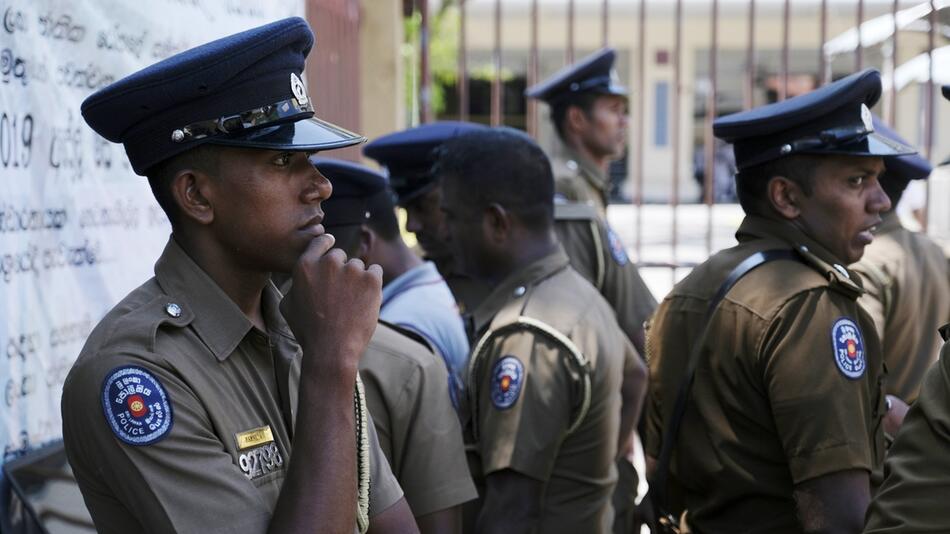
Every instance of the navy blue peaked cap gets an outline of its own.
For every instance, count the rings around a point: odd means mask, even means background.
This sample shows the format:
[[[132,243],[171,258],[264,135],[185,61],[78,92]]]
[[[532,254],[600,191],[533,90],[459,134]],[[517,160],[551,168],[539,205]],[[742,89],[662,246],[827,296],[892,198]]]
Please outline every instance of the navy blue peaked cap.
[[[890,181],[894,183],[906,183],[912,180],[924,179],[928,178],[933,169],[932,165],[924,158],[918,154],[885,157],[885,172],[881,178],[882,181]],[[875,132],[904,145],[910,145],[908,142],[886,124],[879,117],[874,116],[873,121]]]
[[[916,153],[914,149],[904,144],[875,133],[870,109],[878,100],[882,91],[880,74],[877,70],[868,69],[844,78],[808,93],[787,100],[719,118],[713,124],[715,136],[733,144],[737,168],[741,170],[789,155],[798,154],[836,154],[858,156],[891,156]]]
[[[387,169],[390,186],[396,194],[400,204],[405,204],[432,189],[436,184],[435,178],[430,172],[435,160],[434,150],[447,140],[470,132],[489,128],[481,124],[452,121],[440,121],[385,135],[374,140],[366,145],[363,150],[364,155],[375,160]]]
[[[110,141],[123,144],[135,173],[143,175],[154,165],[196,146],[207,143],[222,145],[279,150],[322,150],[353,145],[366,140],[360,136],[314,117],[313,105],[300,78],[306,57],[315,41],[307,22],[297,17],[282,20],[216,40],[165,59],[99,90],[84,101],[81,108],[84,119],[99,134]]]
[[[310,162],[332,183],[333,191],[330,197],[321,203],[321,207],[324,212],[324,226],[328,229],[336,227],[361,224],[369,219],[369,207],[378,195],[392,195],[387,188],[387,181],[384,175],[368,167],[347,161],[320,157],[311,157]]]
[[[614,68],[616,53],[613,48],[604,48],[570,65],[563,68],[547,79],[527,89],[524,95],[552,104],[565,97],[577,94],[586,93],[627,96],[628,92],[626,87],[619,85]]]

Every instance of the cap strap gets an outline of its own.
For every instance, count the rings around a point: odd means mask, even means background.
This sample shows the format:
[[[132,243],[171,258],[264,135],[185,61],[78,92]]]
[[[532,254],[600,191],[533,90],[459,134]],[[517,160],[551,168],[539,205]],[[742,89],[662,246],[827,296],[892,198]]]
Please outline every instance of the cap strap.
[[[303,114],[312,115],[314,111],[309,99],[305,99],[303,104],[296,98],[291,98],[232,115],[192,123],[172,131],[171,140],[176,143],[192,141],[224,134],[230,134],[296,119]]]

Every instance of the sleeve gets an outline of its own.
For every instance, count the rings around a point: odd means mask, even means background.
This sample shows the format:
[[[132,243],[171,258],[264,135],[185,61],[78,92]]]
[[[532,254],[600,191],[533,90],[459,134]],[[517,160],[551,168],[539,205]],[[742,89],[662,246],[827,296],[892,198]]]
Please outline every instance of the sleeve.
[[[434,355],[426,354],[431,363],[419,367],[407,383],[400,385],[401,393],[396,404],[390,411],[394,420],[392,427],[392,453],[400,458],[400,482],[414,515],[420,516],[455,506],[476,498],[477,494],[467,464],[460,426],[445,386],[448,379],[445,367]]]
[[[647,386],[647,394],[644,407],[644,427],[643,442],[645,454],[655,459],[659,457],[662,445],[664,412],[662,392],[664,387],[674,392],[678,389],[675,383],[663,378],[674,378],[668,370],[672,366],[685,365],[688,355],[682,355],[682,362],[667,362],[667,355],[662,349],[669,349],[674,359],[677,355],[676,349],[684,347],[674,347],[672,343],[665,343],[663,337],[667,329],[667,324],[672,321],[669,300],[665,300],[659,307],[646,329],[646,358],[650,375]],[[682,337],[671,341],[681,341]],[[678,376],[683,375],[680,369]]]
[[[93,364],[78,367],[64,385],[62,403],[64,439],[69,459],[99,532],[113,532],[117,530],[110,517],[117,509],[132,515],[144,532],[208,532],[259,533],[266,531],[272,511],[251,481],[244,476],[213,431],[214,427],[203,405],[181,377],[143,358],[125,355],[98,355]],[[103,409],[103,384],[111,369],[130,365],[139,366],[158,382],[167,397],[171,410],[171,426],[158,440],[146,445],[131,445],[119,439],[107,421]]]
[[[651,317],[657,306],[657,301],[641,277],[636,265],[628,258],[619,237],[608,227],[604,226],[604,246],[602,247],[604,256],[604,282],[600,292],[614,310],[620,327],[630,340],[639,348],[644,347],[644,323]]]
[[[857,306],[853,301],[826,288],[819,288],[799,294],[786,303],[771,322],[760,343],[758,352],[765,391],[771,406],[776,432],[788,459],[792,480],[795,484],[827,474],[850,469],[872,470],[876,465],[875,433],[880,432],[880,369],[871,368],[871,364],[881,366],[881,357],[867,352],[881,350],[874,332],[861,332]]]
[[[885,481],[870,504],[865,534],[878,534],[908,532],[945,532],[947,526],[945,497],[950,491],[950,345],[944,345],[939,360],[926,375],[918,399],[907,415],[884,464]]]
[[[490,356],[481,363],[478,377],[477,412],[478,446],[484,475],[507,468],[538,480],[547,481],[550,477],[561,443],[567,432],[573,404],[569,375],[563,363],[567,349],[547,338],[525,331],[517,331],[494,341]]]
[[[371,518],[388,509],[403,497],[403,492],[397,480],[393,474],[390,466],[380,446],[376,430],[371,415],[367,422],[369,438],[370,470],[370,492],[369,517]]]
[[[888,310],[888,297],[890,290],[890,285],[886,275],[877,268],[869,264],[859,263],[851,268],[860,274],[865,292],[859,299],[859,303],[871,317],[878,335],[883,343]]]

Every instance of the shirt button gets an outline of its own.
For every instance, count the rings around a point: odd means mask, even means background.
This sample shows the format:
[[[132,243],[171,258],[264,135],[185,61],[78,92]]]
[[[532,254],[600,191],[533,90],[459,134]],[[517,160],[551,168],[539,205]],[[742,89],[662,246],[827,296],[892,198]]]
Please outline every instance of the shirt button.
[[[513,296],[517,298],[518,297],[522,297],[526,292],[526,288],[523,286],[518,286],[513,292]]]
[[[182,313],[182,309],[178,304],[174,303],[167,303],[165,307],[166,313],[171,317],[175,318],[179,318]]]

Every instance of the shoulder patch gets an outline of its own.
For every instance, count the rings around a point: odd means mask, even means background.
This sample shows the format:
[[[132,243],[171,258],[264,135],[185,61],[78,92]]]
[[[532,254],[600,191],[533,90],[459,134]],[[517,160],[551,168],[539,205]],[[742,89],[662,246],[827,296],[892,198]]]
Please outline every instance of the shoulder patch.
[[[607,227],[606,232],[609,246],[612,256],[617,263],[622,266],[627,264],[629,260],[624,246],[618,235],[609,227]]]
[[[864,340],[859,328],[853,320],[847,317],[840,317],[833,325],[831,335],[835,362],[840,372],[850,379],[858,379],[863,376],[867,366],[866,361]]]
[[[496,409],[503,410],[510,408],[519,398],[524,379],[524,366],[516,356],[508,355],[498,360],[493,367],[490,378],[491,382],[490,394],[492,403]]]
[[[110,371],[102,386],[102,405],[105,418],[116,437],[129,445],[147,445],[157,442],[167,435],[173,424],[171,403],[166,392],[158,379],[144,368],[129,365],[118,367]]]

